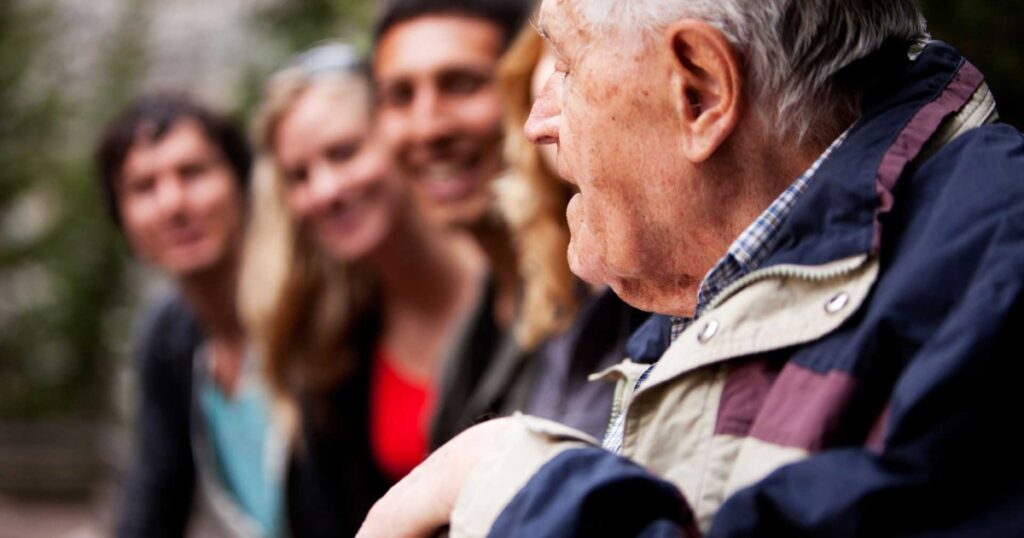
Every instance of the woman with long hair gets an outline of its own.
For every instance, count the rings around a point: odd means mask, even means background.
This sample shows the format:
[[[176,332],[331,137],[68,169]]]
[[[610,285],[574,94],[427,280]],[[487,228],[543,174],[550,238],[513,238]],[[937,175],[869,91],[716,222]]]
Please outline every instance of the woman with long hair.
[[[612,383],[588,382],[588,375],[625,359],[628,338],[649,315],[624,304],[608,287],[588,285],[571,274],[566,257],[570,237],[565,210],[574,192],[571,185],[561,180],[554,171],[556,157],[553,144],[537,148],[526,139],[523,129],[534,99],[553,70],[554,54],[534,28],[528,27],[521,32],[503,58],[499,71],[499,81],[504,95],[506,159],[510,167],[509,173],[496,184],[498,204],[510,228],[516,246],[521,284],[521,296],[515,330],[520,345],[532,354],[527,384],[531,387],[524,409],[527,413],[562,422],[600,438],[604,433],[610,413],[613,388]]]
[[[276,415],[291,439],[287,502],[290,527],[294,536],[352,536],[373,502],[426,455],[428,429],[442,357],[449,343],[446,339],[474,301],[483,266],[459,238],[427,223],[400,179],[392,174],[390,157],[379,141],[375,130],[372,92],[366,68],[349,45],[329,42],[300,55],[268,81],[254,127],[258,156],[252,188],[253,204],[241,279],[241,310],[276,400]]]

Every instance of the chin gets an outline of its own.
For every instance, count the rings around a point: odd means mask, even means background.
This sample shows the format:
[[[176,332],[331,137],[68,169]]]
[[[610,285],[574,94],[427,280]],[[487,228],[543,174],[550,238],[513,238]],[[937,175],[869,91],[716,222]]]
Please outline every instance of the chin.
[[[609,281],[609,285],[622,300],[637,309],[648,312],[652,312],[680,317],[692,317],[695,313],[697,298],[697,286],[700,282],[689,277],[682,282],[676,282],[665,284],[660,284],[644,278],[616,278]]]
[[[607,279],[601,277],[596,269],[569,261],[570,271],[578,278],[590,284],[598,285],[607,284]]]
[[[596,256],[586,256],[580,254],[580,249],[576,248],[574,243],[570,242],[567,257],[570,271],[582,280],[588,283],[598,285],[610,283],[602,264],[598,260]]]
[[[647,312],[667,313],[657,301],[651,301],[649,295],[644,292],[644,288],[635,281],[617,279],[610,279],[607,283],[612,290],[622,301],[639,310]]]
[[[369,247],[361,242],[347,242],[341,243],[335,242],[328,245],[321,246],[327,254],[336,261],[340,263],[354,263],[359,261],[366,257],[371,250]]]
[[[218,267],[222,260],[220,257],[212,256],[175,261],[171,261],[160,265],[165,269],[180,278],[186,278],[203,274],[208,272]]]
[[[434,203],[429,212],[434,221],[445,227],[459,229],[467,229],[472,228],[482,222],[487,217],[490,204],[489,196],[476,195],[470,198],[457,201],[442,203]]]
[[[328,253],[339,262],[344,263],[356,263],[362,261],[370,256],[380,248],[383,243],[384,231],[373,231],[367,230],[364,232],[352,237],[348,237],[341,240],[336,239],[325,245],[323,245]]]

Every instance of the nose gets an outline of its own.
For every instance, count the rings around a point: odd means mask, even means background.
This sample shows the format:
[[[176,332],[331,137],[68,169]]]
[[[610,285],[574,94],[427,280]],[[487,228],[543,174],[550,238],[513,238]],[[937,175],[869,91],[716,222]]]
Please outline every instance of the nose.
[[[314,211],[320,211],[329,207],[341,200],[344,189],[345,181],[344,175],[329,163],[321,161],[313,165],[309,172],[309,195],[310,208]]]
[[[534,102],[524,129],[526,137],[536,145],[559,143],[559,130],[561,107],[560,99],[556,86],[556,74],[550,77]]]
[[[164,176],[163,178],[158,178],[156,198],[160,214],[166,218],[172,218],[180,214],[184,207],[185,195],[183,181],[181,178]]]
[[[453,132],[453,123],[446,109],[443,97],[436,87],[430,86],[417,92],[414,99],[409,130],[412,140],[418,143],[428,143],[447,138]]]

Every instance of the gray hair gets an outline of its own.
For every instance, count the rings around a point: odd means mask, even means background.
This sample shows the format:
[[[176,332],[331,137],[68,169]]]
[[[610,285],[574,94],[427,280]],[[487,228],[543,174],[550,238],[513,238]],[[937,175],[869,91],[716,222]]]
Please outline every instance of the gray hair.
[[[794,136],[798,139],[832,133],[845,126],[835,123],[858,117],[861,96],[871,78],[878,74],[866,60],[882,51],[897,52],[902,59],[927,40],[926,22],[916,0],[577,0],[578,10],[589,23],[599,27],[639,31],[651,37],[678,19],[691,18],[703,20],[720,31],[741,56],[750,85],[747,96],[766,123],[774,126],[778,137]]]

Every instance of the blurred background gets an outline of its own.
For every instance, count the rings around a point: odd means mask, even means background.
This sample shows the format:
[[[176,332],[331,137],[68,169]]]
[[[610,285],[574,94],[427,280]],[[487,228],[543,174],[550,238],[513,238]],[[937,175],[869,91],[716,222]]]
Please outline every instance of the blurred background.
[[[101,127],[138,91],[182,88],[246,122],[264,77],[291,53],[327,37],[344,37],[366,50],[373,7],[371,0],[0,0],[0,537],[88,537],[109,535],[119,477],[129,458],[135,391],[130,355],[131,339],[140,308],[167,284],[128,258],[126,247],[108,223],[96,187],[90,154]],[[1018,0],[923,0],[933,37],[953,43],[987,74],[1005,122],[1024,126],[1024,37]]]

